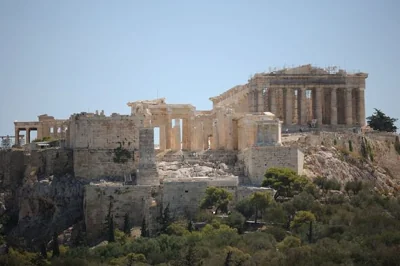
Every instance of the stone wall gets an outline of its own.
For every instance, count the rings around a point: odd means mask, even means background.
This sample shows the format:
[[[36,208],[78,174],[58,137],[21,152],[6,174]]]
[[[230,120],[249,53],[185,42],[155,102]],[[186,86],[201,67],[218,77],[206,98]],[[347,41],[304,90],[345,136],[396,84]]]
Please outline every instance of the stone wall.
[[[298,174],[302,174],[303,167],[304,161],[304,156],[302,152],[296,148],[290,147],[281,147],[266,146],[262,147],[255,147],[245,150],[239,154],[239,160],[243,162],[244,166],[244,175],[249,177],[253,185],[260,186],[263,180],[266,170],[272,167],[284,167],[292,169],[298,173]]]
[[[114,150],[106,149],[86,150],[88,149],[76,149],[74,152],[74,170],[75,176],[80,177],[90,178],[113,177],[122,177],[129,174],[133,175],[136,171],[139,158],[137,152],[131,151],[131,158],[127,162],[123,163],[114,163],[115,154]]]
[[[139,160],[139,129],[144,122],[137,117],[116,115],[109,117],[98,115],[91,116],[82,114],[71,116],[69,132],[70,141],[67,145],[74,149],[74,170],[76,176],[90,178],[113,177],[121,177],[134,174],[136,172]]]
[[[149,186],[125,186],[116,183],[93,184],[85,186],[84,199],[84,216],[89,243],[94,243],[106,235],[104,231],[106,228],[106,218],[109,213],[113,215],[116,228],[123,229],[124,221],[124,216],[128,213],[131,226],[141,226],[143,219],[145,219],[148,227],[153,232],[156,225],[156,220],[161,211],[159,187]]]
[[[114,149],[118,147],[119,143],[126,145],[130,150],[139,149],[139,128],[142,127],[143,123],[139,118],[133,116],[117,115],[109,117],[101,116],[97,115],[91,116],[80,114],[82,115],[73,115],[70,119],[70,127],[68,131],[70,141],[69,146],[75,149]]]
[[[205,177],[203,178],[193,178],[164,180],[163,191],[163,205],[168,206],[172,216],[177,217],[183,216],[192,218],[199,209],[200,202],[204,198],[207,187],[213,186],[223,188],[232,193],[235,200],[236,191],[238,184],[238,177],[232,177],[210,178]]]
[[[169,206],[169,209],[171,213],[171,216],[176,217],[184,216],[191,217],[195,214],[199,207],[199,203],[204,196],[204,193],[208,185],[206,181],[198,182],[178,182],[164,182],[163,191],[163,202],[165,206]]]

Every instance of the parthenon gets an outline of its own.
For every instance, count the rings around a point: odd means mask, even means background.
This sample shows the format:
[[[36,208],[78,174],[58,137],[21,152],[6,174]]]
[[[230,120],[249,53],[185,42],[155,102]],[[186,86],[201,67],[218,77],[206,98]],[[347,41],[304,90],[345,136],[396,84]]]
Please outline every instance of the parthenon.
[[[335,127],[339,126],[350,127],[365,125],[365,81],[369,74],[359,72],[352,75],[341,69],[333,68],[325,69],[312,67],[310,64],[298,67],[265,73],[255,74],[246,85],[236,87],[216,97],[211,98],[215,106],[232,105],[239,111],[252,113],[269,111],[282,121],[285,126],[306,126],[314,120],[319,128],[328,126]]]

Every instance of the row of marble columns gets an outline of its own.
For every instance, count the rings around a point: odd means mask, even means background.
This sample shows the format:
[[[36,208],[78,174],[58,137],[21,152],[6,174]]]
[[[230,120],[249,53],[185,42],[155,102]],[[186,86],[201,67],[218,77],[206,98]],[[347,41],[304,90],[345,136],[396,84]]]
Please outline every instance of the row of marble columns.
[[[37,133],[37,139],[42,139],[43,137],[64,138],[66,137],[67,125],[65,124],[46,124],[48,123],[34,126],[23,126],[25,127],[17,126],[15,128],[15,136],[19,136],[20,131],[24,131],[26,132],[25,137],[25,144],[29,144],[31,141],[30,135],[31,131],[36,131]],[[20,143],[20,138],[16,138],[16,144],[19,145]]]
[[[32,131],[37,131],[37,129],[35,127],[34,129],[28,128],[16,128],[15,131],[15,143],[16,145],[20,145],[23,138],[20,134],[20,131],[25,131],[25,144],[29,144],[31,142],[30,137],[31,130]]]
[[[188,118],[182,119],[182,126],[180,119],[174,119],[174,125],[172,128],[172,120],[170,114],[167,117],[167,123],[161,126],[160,127],[160,150],[169,150],[167,149],[176,150],[189,150],[191,145],[191,120]],[[181,126],[182,128],[182,135],[181,132]]]
[[[278,88],[270,87],[265,92],[258,90],[251,91],[249,97],[249,112],[261,112],[268,111],[275,114],[278,113],[278,95],[279,90],[282,90],[283,98],[283,109],[284,125],[293,125],[293,104],[296,96],[294,92],[297,90],[297,105],[298,111],[297,120],[297,124],[302,125],[307,124],[307,90],[312,91],[312,97],[310,98],[312,101],[313,110],[312,118],[317,120],[317,125],[322,125],[323,117],[323,105],[327,104],[324,98],[325,92],[324,90],[329,90],[330,98],[330,103],[328,104],[330,107],[330,125],[338,125],[338,112],[344,111],[344,124],[348,126],[353,125],[365,126],[365,95],[364,88],[344,88],[344,101],[342,105],[345,110],[339,110],[337,93],[340,87],[331,87],[321,88],[323,87],[309,88],[305,87],[299,88]],[[265,110],[265,93],[268,93],[268,110]],[[356,102],[353,102],[353,90],[357,93]],[[354,122],[353,113],[354,111],[357,115]]]

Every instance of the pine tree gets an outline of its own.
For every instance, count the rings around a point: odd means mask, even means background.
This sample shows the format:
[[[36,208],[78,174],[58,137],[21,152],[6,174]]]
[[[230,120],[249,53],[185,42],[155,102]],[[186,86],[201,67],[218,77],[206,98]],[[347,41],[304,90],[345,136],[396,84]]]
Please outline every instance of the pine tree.
[[[203,265],[203,261],[202,260],[199,256],[198,251],[195,245],[196,244],[190,243],[187,252],[184,258],[184,260],[182,264],[188,266],[198,266]]]
[[[188,228],[187,228],[189,232],[192,232],[193,230],[193,224],[192,220],[189,220],[188,224]]]
[[[56,232],[54,232],[53,235],[53,239],[52,248],[53,252],[52,257],[58,257],[60,254],[58,239],[58,236]]]
[[[367,122],[370,127],[375,130],[387,132],[396,132],[397,130],[397,126],[396,128],[395,124],[398,119],[396,118],[392,118],[388,116],[380,110],[375,108],[375,112],[369,117],[367,117]]]
[[[161,233],[166,233],[168,227],[171,223],[171,219],[170,215],[169,204],[168,204],[164,211],[162,215],[161,224],[162,225],[161,229]]]
[[[108,242],[115,242],[115,238],[114,225],[113,215],[111,215],[109,219],[108,228]]]
[[[141,232],[141,237],[148,237],[149,235],[148,236],[148,231],[145,218],[144,217],[142,221]]]
[[[40,253],[43,259],[47,259],[47,252],[46,245],[43,241],[40,245]]]
[[[124,217],[124,230],[123,228],[124,233],[128,235],[130,234],[131,226],[129,218],[129,214],[127,212]]]
[[[232,250],[228,251],[225,261],[224,266],[231,266],[232,260],[232,256],[233,252],[231,251]]]

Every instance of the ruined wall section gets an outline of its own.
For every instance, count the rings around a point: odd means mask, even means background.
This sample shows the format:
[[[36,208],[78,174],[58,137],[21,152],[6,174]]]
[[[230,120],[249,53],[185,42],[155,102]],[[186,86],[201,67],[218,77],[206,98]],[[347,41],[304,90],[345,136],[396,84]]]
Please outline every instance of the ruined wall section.
[[[143,121],[139,117],[131,116],[114,115],[109,117],[95,115],[95,116],[75,115],[71,117],[70,132],[70,148],[74,149],[74,165],[75,175],[81,177],[93,178],[104,177],[121,177],[134,174],[137,168],[139,156],[138,154],[139,146],[139,128],[143,126]]]
[[[130,223],[132,227],[137,226],[141,226],[144,219],[149,230],[154,233],[157,223],[157,218],[161,212],[160,197],[159,187],[145,186],[126,186],[115,184],[89,185],[85,186],[84,199],[84,216],[86,227],[87,236],[89,243],[95,243],[105,236],[105,231],[107,227],[106,220],[108,214],[113,215],[116,228],[123,229],[125,215],[128,214]]]
[[[173,217],[193,217],[199,209],[201,201],[204,198],[207,187],[215,187],[224,188],[233,195],[234,200],[236,197],[236,192],[238,185],[238,178],[233,176],[213,178],[207,177],[169,179],[164,180],[163,189],[163,205],[169,207],[170,212]]]
[[[248,96],[249,88],[247,84],[245,85],[239,85],[234,87],[215,97],[211,97],[210,99],[213,103],[213,109],[217,108],[218,107],[229,107],[234,108],[236,112],[248,112]]]
[[[289,168],[295,171],[299,174],[302,174],[303,170],[304,160],[304,155],[301,151],[296,148],[292,147],[283,147],[266,146],[262,147],[254,147],[247,149],[238,154],[239,160],[243,163],[244,171],[244,175],[250,178],[252,184],[256,186],[260,186],[264,178],[264,175],[267,170],[272,167],[282,167]]]
[[[159,185],[159,179],[157,171],[156,161],[155,157],[154,140],[154,128],[141,128],[139,135],[139,164],[138,168],[136,184],[139,185]]]

